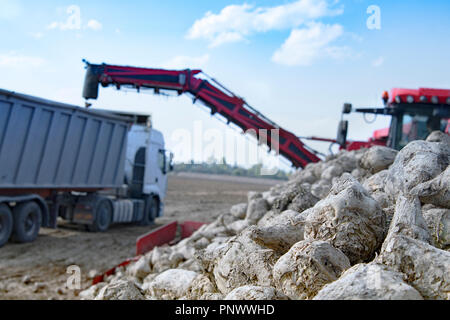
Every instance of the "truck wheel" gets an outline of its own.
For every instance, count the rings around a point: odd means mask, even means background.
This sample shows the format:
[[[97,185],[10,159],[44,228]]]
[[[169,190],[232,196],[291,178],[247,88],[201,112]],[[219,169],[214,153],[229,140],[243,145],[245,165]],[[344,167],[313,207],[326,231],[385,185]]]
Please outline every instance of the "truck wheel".
[[[37,203],[33,201],[29,201],[17,205],[13,210],[13,220],[14,222],[12,235],[12,239],[14,242],[23,243],[30,242],[34,241],[37,237],[41,226],[42,220],[42,211]]]
[[[158,199],[152,196],[149,196],[146,200],[144,215],[143,219],[140,224],[143,225],[150,225],[154,224],[154,221],[158,214],[159,206],[159,204]]]
[[[0,247],[2,247],[9,239],[11,235],[13,226],[13,219],[11,211],[8,206],[4,204],[0,204]]]
[[[108,230],[110,225],[112,221],[113,213],[113,208],[110,201],[107,199],[100,199],[97,204],[94,213],[95,215],[95,219],[93,223],[87,227],[89,231],[94,232],[104,232]]]

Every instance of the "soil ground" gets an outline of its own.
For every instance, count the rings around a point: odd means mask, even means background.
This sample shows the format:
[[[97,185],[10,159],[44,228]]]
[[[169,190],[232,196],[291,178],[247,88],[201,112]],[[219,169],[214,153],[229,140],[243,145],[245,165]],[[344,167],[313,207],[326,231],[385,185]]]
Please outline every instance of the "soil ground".
[[[128,258],[134,257],[136,237],[169,222],[191,220],[195,221],[210,222],[220,214],[228,212],[231,205],[246,201],[248,191],[265,191],[281,181],[266,179],[183,173],[169,176],[169,178],[164,217],[156,219],[155,225],[148,227],[129,225],[113,225],[107,233],[90,233],[85,231],[83,226],[73,225],[60,220],[58,229],[50,229],[42,228],[38,238],[34,243],[20,244],[9,243],[0,249],[0,299],[78,299],[78,292],[90,285],[92,273],[103,272]],[[79,266],[81,273],[81,290],[71,290],[66,287],[67,278],[72,274],[67,273],[67,268],[72,265]]]

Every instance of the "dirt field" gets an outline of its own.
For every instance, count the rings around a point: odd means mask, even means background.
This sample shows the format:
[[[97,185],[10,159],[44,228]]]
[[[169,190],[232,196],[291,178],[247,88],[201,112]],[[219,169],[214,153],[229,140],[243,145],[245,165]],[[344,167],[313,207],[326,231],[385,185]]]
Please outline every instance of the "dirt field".
[[[82,227],[65,223],[61,221],[58,229],[42,229],[36,242],[28,244],[15,244],[9,243],[0,250],[0,299],[76,299],[79,291],[66,289],[67,278],[71,275],[66,272],[68,266],[75,265],[81,267],[82,289],[90,284],[89,274],[94,272],[105,271],[121,262],[127,258],[134,256],[136,237],[169,222],[189,220],[209,222],[219,215],[228,211],[231,205],[246,201],[247,192],[251,190],[258,191],[268,190],[272,186],[280,181],[221,176],[188,174],[187,173],[170,176],[164,217],[157,219],[155,225],[151,227],[142,227],[126,225],[115,225],[106,233],[88,233]]]

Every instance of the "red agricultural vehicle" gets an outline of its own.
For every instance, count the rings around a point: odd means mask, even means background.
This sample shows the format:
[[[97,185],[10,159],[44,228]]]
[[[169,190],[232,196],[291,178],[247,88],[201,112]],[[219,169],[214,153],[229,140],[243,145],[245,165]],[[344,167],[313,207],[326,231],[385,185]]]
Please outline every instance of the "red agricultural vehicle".
[[[376,145],[383,145],[395,149],[400,150],[410,142],[416,140],[424,140],[433,131],[439,130],[448,134],[450,130],[450,90],[421,88],[416,90],[396,88],[392,90],[390,96],[388,92],[383,93],[384,108],[366,108],[356,109],[355,112],[366,114],[382,115],[391,117],[391,123],[389,128],[380,129],[375,131],[372,138],[365,142],[357,141],[347,142],[346,138],[348,129],[348,120],[342,120],[339,124],[337,143],[343,148],[350,150],[356,150],[362,148],[367,148]],[[352,104],[344,104],[343,114],[347,114],[352,112]]]
[[[211,114],[219,114],[225,118],[228,123],[232,122],[238,126],[245,132],[254,132],[258,140],[261,135],[265,135],[263,141],[271,148],[273,144],[274,137],[267,132],[278,129],[277,141],[275,142],[280,154],[286,158],[297,168],[304,168],[308,163],[320,161],[319,153],[303,143],[301,139],[338,143],[342,149],[353,150],[376,145],[385,145],[395,149],[400,149],[412,140],[423,139],[432,131],[441,130],[448,133],[449,129],[450,107],[450,90],[430,89],[411,90],[407,89],[393,89],[390,97],[386,91],[382,96],[385,104],[384,108],[370,108],[358,109],[354,111],[366,114],[383,115],[392,117],[390,128],[376,131],[370,141],[347,141],[348,120],[340,120],[337,139],[327,139],[315,137],[299,137],[293,133],[284,129],[247,104],[245,100],[239,97],[212,78],[203,73],[210,81],[199,77],[201,70],[170,70],[132,67],[103,64],[91,64],[84,60],[87,69],[83,93],[85,99],[97,99],[99,83],[104,87],[115,86],[118,90],[122,87],[130,87],[138,90],[145,89],[153,89],[156,95],[162,90],[176,91],[180,95],[184,93],[190,94],[193,98],[194,103],[200,101],[211,110]],[[352,104],[344,104],[343,115],[352,112]]]

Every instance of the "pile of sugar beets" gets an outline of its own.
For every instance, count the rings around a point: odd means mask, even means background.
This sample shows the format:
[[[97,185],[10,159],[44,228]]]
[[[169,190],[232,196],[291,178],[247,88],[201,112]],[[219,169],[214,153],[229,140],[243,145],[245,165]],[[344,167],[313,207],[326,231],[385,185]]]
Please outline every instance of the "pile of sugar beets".
[[[122,269],[102,282],[79,293],[83,299],[110,300],[114,299],[253,300],[294,299],[450,299],[450,136],[434,131],[426,141],[413,141],[399,152],[385,147],[378,147],[349,152],[343,151],[322,162],[308,165],[304,170],[296,172],[288,182],[276,186],[264,193],[249,192],[248,203],[237,204],[211,224],[203,226],[190,237],[173,246],[157,247],[134,263]]]

